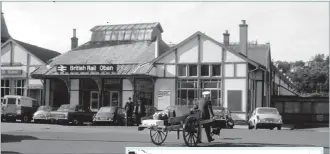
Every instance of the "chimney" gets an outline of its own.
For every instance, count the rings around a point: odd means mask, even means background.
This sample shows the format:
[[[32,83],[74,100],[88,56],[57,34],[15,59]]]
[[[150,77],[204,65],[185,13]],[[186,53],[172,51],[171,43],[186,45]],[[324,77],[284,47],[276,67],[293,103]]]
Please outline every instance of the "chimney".
[[[77,48],[78,46],[78,38],[76,36],[76,29],[73,29],[73,37],[71,39],[71,50]]]
[[[239,50],[243,55],[248,56],[247,53],[248,55],[248,50],[247,52],[248,48],[248,25],[246,24],[246,20],[242,20],[242,23],[239,25],[240,29],[240,35]]]
[[[156,59],[159,55],[159,36],[156,36],[155,45],[155,57]]]
[[[227,29],[225,33],[223,33],[223,41],[225,42],[223,42],[225,46],[229,46],[229,39],[230,33],[229,35],[228,31]]]

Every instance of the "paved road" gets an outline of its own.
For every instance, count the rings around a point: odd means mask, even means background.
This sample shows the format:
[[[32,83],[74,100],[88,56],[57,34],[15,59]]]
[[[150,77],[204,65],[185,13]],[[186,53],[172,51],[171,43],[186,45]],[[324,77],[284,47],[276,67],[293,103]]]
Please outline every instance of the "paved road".
[[[40,124],[5,123],[2,123],[1,128],[1,147],[2,153],[17,153],[32,154],[43,153],[47,154],[54,153],[60,154],[67,153],[110,153],[115,154],[120,153],[124,153],[125,147],[151,147],[155,146],[150,142],[149,133],[148,131],[144,131],[138,132],[136,127],[92,126],[67,126]],[[208,147],[263,147],[268,146],[283,147],[294,146],[325,147],[325,153],[329,153],[329,132],[309,131],[287,130],[251,130],[240,128],[237,129],[223,130],[220,139],[216,139],[215,142],[209,143],[204,142],[199,146]],[[172,131],[169,135],[163,146],[179,147],[185,145],[181,137],[179,141],[176,138],[176,133]]]

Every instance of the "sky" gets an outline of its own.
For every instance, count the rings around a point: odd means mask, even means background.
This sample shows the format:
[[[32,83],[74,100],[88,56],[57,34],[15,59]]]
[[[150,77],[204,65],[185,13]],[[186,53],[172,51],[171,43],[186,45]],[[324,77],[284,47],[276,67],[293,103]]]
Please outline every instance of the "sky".
[[[216,149],[209,149],[209,150],[205,148],[203,149],[194,148],[194,150],[189,150],[188,148],[184,149],[177,149],[179,148],[173,149],[169,148],[169,150],[158,150],[154,148],[155,149],[137,150],[131,150],[136,152],[136,154],[181,154],[185,153],[194,154],[201,154],[202,150],[202,153],[213,154],[220,154],[218,153],[227,154],[243,154],[241,153],[248,154],[276,154],[280,153],[285,154],[323,154],[322,150],[316,149],[315,148],[311,149],[310,150],[305,148],[301,149],[284,149],[286,148],[280,149],[273,149],[275,148],[265,150],[265,148],[261,149],[250,149],[246,148],[246,150],[245,150],[241,148],[236,150],[237,149],[220,149],[222,148]]]
[[[230,42],[238,42],[239,38],[239,25],[242,20],[246,20],[248,26],[248,35],[249,41],[256,41],[261,44],[269,42],[271,46],[272,59],[277,60],[295,61],[300,60],[306,61],[316,54],[329,54],[329,4],[326,2],[54,2],[3,2],[2,9],[10,35],[15,39],[63,53],[70,50],[73,27],[77,29],[77,35],[80,45],[89,41],[91,37],[91,33],[90,29],[97,25],[139,23],[156,22],[160,22],[164,31],[162,35],[163,39],[166,43],[172,43],[177,44],[196,32],[200,31],[220,42],[223,42],[223,34],[227,29],[230,34]]]

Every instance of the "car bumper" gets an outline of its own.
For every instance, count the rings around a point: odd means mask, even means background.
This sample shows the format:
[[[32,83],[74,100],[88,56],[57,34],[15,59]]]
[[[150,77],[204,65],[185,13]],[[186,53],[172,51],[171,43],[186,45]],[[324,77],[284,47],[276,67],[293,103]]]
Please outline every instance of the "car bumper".
[[[258,128],[268,128],[281,127],[282,125],[282,123],[265,123],[261,122],[260,124],[260,122],[257,124]]]

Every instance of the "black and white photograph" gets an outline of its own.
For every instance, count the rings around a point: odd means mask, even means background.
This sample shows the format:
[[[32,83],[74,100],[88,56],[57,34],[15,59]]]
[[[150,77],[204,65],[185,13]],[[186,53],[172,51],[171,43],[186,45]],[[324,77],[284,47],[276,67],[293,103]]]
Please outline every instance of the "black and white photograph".
[[[127,147],[178,148],[231,148],[267,148],[280,149],[285,147],[302,148],[306,150],[297,153],[307,154],[308,148],[324,148],[322,153],[329,154],[329,2],[323,2],[146,2],[79,2],[46,1],[44,2],[1,2],[1,89],[1,153],[7,154],[99,154],[103,153],[116,154],[128,153]],[[149,152],[143,154],[155,154],[159,152]],[[227,151],[217,153],[236,153]],[[295,153],[278,151],[277,153]]]

